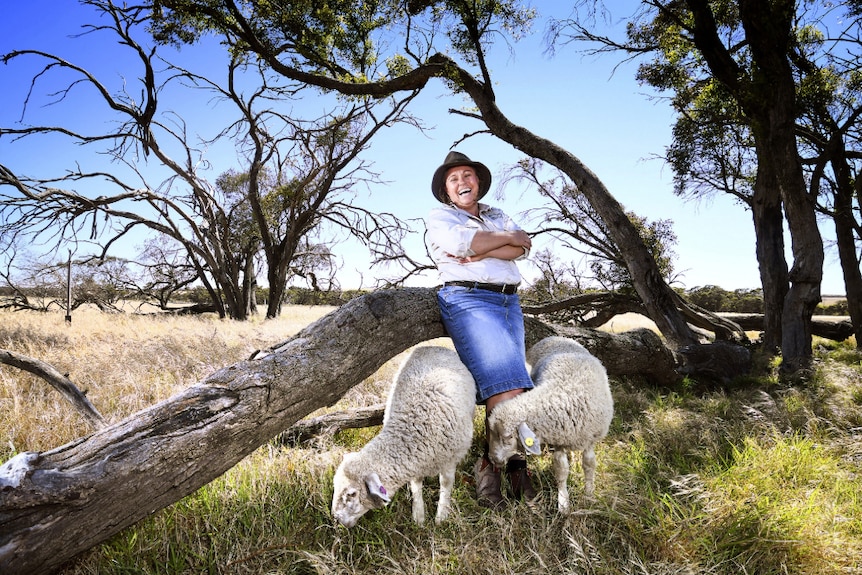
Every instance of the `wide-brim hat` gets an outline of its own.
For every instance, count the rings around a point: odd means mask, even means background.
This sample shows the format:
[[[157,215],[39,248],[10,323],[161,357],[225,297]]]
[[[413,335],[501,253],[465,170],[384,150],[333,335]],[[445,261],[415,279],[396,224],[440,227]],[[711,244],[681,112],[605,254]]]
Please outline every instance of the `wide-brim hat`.
[[[454,167],[463,166],[470,166],[476,171],[480,184],[480,188],[478,198],[480,199],[486,195],[490,188],[491,182],[491,172],[483,163],[471,161],[466,155],[456,151],[452,151],[447,154],[443,164],[438,167],[434,173],[432,180],[432,192],[435,198],[442,203],[449,203],[447,194],[445,188],[445,177],[447,170]]]

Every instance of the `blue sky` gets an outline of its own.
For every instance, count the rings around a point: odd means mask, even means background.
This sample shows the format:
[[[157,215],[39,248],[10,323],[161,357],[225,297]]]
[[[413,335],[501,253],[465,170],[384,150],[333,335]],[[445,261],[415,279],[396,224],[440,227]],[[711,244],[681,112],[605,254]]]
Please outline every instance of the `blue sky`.
[[[544,19],[537,21],[533,36],[508,48],[499,42],[489,54],[499,107],[514,122],[574,153],[596,174],[624,207],[650,220],[671,219],[678,239],[676,266],[680,284],[688,288],[713,284],[728,289],[758,288],[759,282],[751,214],[726,196],[696,202],[685,202],[672,194],[672,172],[661,160],[655,159],[669,143],[673,115],[665,102],[650,98],[650,90],[634,82],[635,64],[620,64],[618,56],[586,57],[570,46],[560,47],[554,57],[546,56],[543,43]],[[446,112],[469,104],[448,94],[441,82],[432,82],[411,108],[432,130],[424,136],[402,127],[380,134],[364,156],[388,183],[358,193],[357,203],[415,221],[417,232],[408,244],[408,250],[419,258],[425,253],[421,243],[421,220],[436,203],[430,192],[431,173],[442,161],[453,142],[483,127],[476,122]],[[89,10],[72,1],[36,0],[13,2],[6,0],[0,22],[0,53],[27,48],[53,52],[90,70],[116,90],[135,73],[114,40],[104,35],[73,40]],[[25,174],[47,169],[54,174],[89,158],[78,148],[43,143],[38,146],[10,142],[0,138],[0,162]],[[35,61],[0,64],[0,125],[13,126],[19,120],[22,100],[35,70]],[[460,144],[458,150],[487,165],[497,178],[506,167],[521,158],[520,152],[488,136],[475,136]],[[81,92],[60,107],[31,107],[31,121],[49,119],[87,126],[92,98]],[[518,220],[522,211],[537,204],[535,194],[510,187],[500,191],[495,185],[488,197]],[[361,276],[365,288],[374,282],[360,254],[345,246],[341,248],[345,261],[340,283],[345,287],[356,287]],[[835,250],[827,250],[822,294],[842,294],[844,290]],[[208,47],[184,48],[179,59],[219,72],[221,59]],[[204,102],[188,106],[190,124],[203,118],[208,125],[216,111]],[[212,149],[209,155],[218,173],[236,165],[229,151]],[[615,19],[628,17],[636,3],[629,0],[610,1]],[[624,21],[610,28],[610,33],[622,37]],[[437,278],[429,277],[413,282],[417,285],[433,285]],[[526,264],[521,267],[525,277],[533,277],[536,271]],[[539,8],[569,5],[541,2]],[[823,227],[824,238],[832,237],[830,227]],[[552,8],[559,17],[567,12]]]

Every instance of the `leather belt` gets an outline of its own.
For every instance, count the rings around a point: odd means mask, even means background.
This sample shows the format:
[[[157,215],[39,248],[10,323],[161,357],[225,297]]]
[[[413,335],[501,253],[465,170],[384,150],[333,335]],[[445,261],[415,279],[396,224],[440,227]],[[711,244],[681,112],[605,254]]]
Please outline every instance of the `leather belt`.
[[[498,284],[478,282],[462,281],[449,281],[444,283],[445,286],[456,286],[477,289],[481,289],[509,295],[515,294],[517,292],[518,284]]]

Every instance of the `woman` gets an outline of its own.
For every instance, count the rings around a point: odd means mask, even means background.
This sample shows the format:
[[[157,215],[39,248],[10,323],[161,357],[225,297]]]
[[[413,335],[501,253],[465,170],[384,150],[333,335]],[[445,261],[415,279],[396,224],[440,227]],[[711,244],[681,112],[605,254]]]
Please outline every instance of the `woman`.
[[[472,373],[477,385],[477,403],[486,405],[486,416],[498,404],[534,387],[525,365],[524,322],[517,291],[521,278],[515,261],[528,257],[532,239],[501,210],[479,202],[488,192],[491,182],[491,173],[484,164],[470,160],[466,155],[452,151],[435,171],[432,180],[432,193],[444,205],[431,211],[427,225],[429,247],[444,286],[438,291],[438,300],[444,325],[464,363]],[[505,503],[501,491],[501,472],[488,460],[486,439],[485,454],[476,462],[475,471],[478,503],[491,507],[500,507]],[[536,496],[523,457],[517,456],[506,464],[513,497],[531,499]]]

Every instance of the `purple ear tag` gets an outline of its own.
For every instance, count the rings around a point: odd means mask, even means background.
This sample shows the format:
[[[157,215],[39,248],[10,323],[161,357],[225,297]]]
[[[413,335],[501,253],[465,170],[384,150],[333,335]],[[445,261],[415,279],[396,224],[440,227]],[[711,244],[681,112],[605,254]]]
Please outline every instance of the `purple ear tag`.
[[[380,485],[379,490],[382,495],[387,495],[387,491],[383,485]]]

